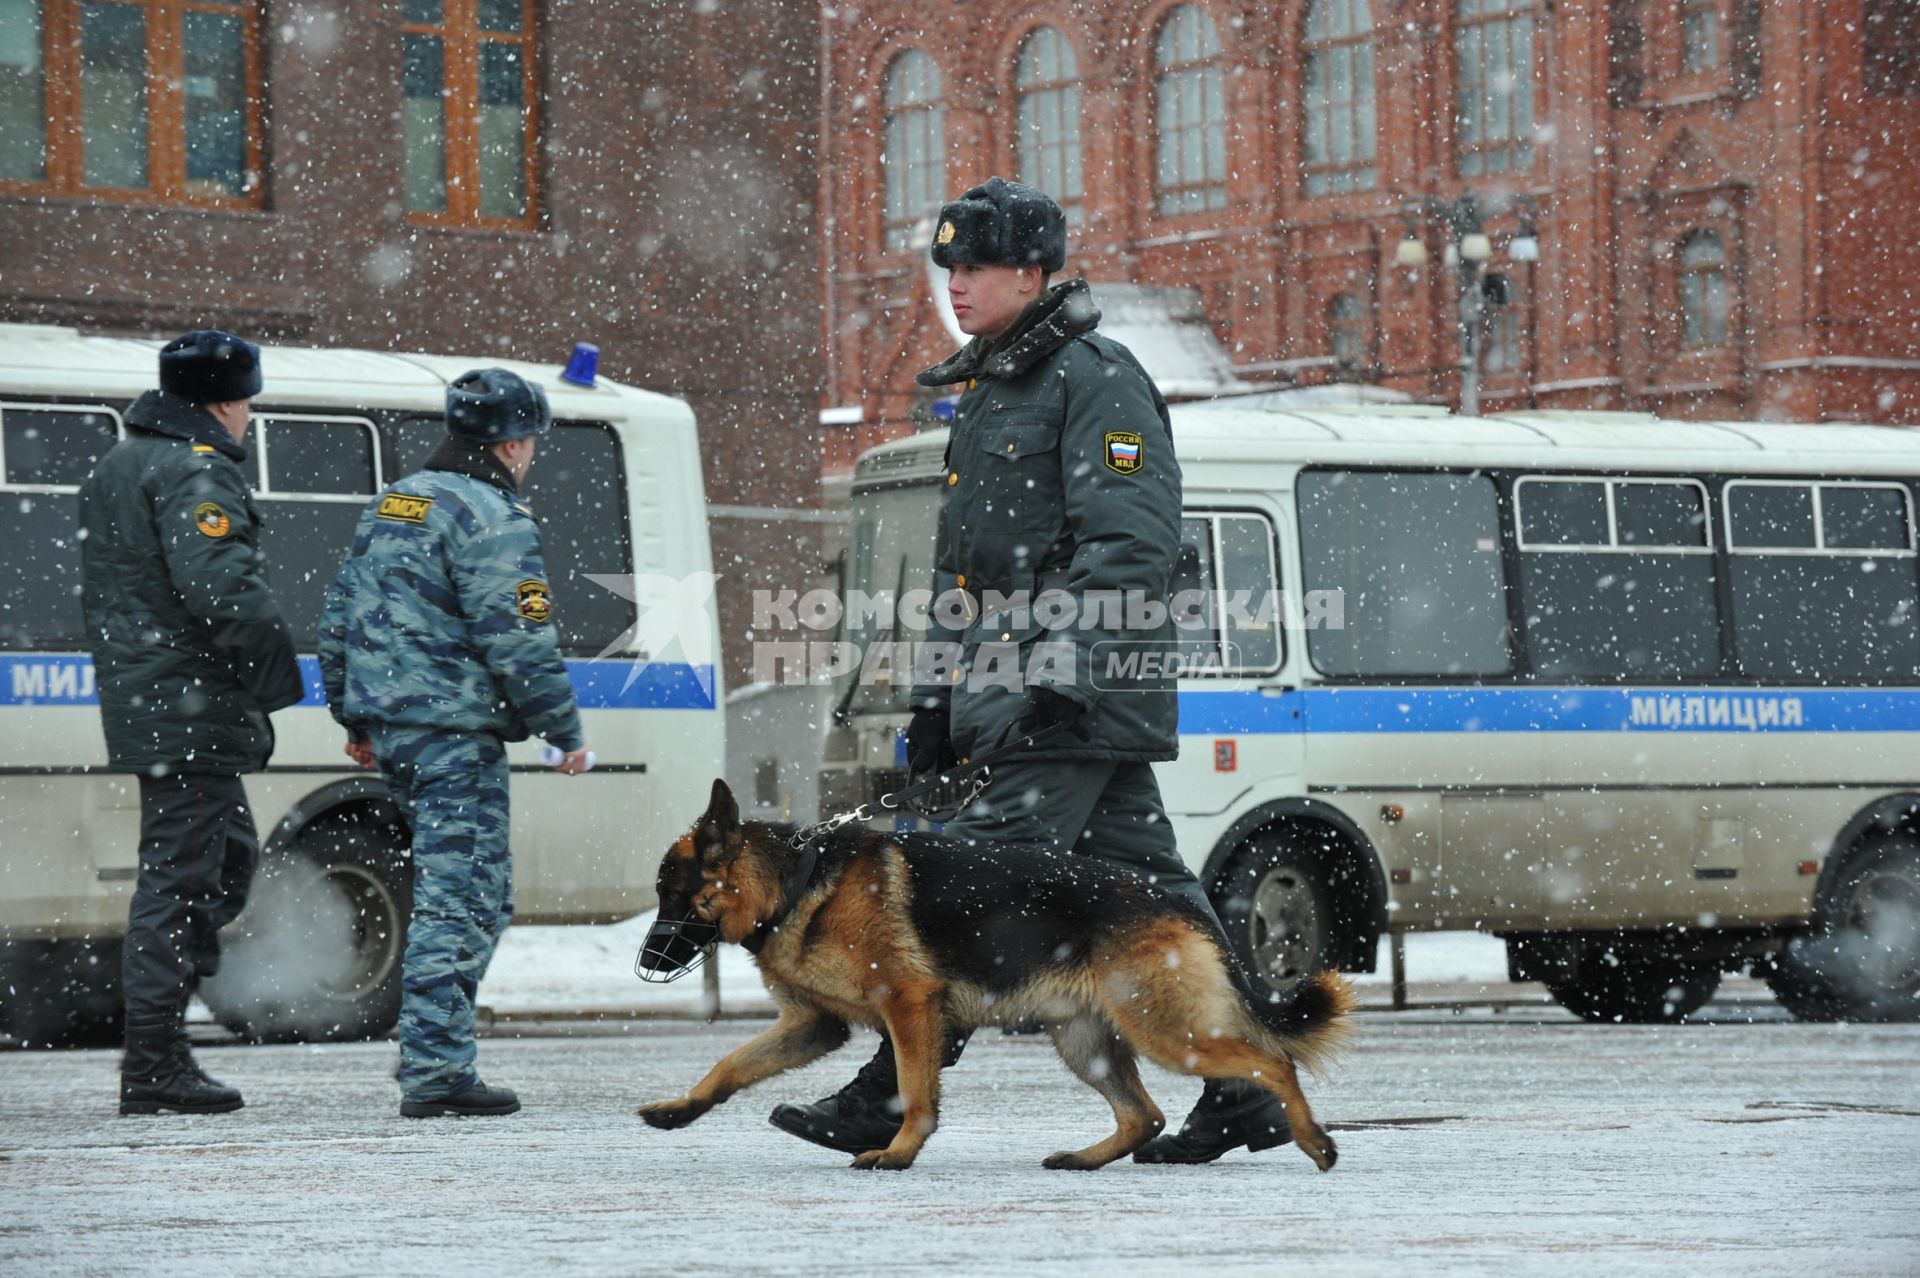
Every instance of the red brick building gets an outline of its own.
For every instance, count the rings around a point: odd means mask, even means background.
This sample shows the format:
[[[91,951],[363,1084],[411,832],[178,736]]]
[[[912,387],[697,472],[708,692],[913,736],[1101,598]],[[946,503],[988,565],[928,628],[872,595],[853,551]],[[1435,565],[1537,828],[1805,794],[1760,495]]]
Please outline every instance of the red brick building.
[[[1481,352],[1486,407],[1635,408],[1674,416],[1920,422],[1920,241],[1902,223],[1920,196],[1920,9],[1902,0],[1002,0],[933,6],[913,0],[822,10],[828,147],[821,178],[827,365],[824,472],[843,473],[860,449],[910,429],[914,372],[949,353],[915,227],[943,199],[993,173],[1024,178],[1060,196],[1074,220],[1067,271],[1102,280],[1193,287],[1240,377],[1259,382],[1374,381],[1424,399],[1455,402],[1460,391],[1460,273],[1443,254],[1469,228],[1447,214],[1463,191],[1475,194],[1491,244],[1492,306]],[[1403,265],[1409,234],[1429,249],[1426,265]],[[1538,260],[1513,243],[1531,227]]]
[[[750,586],[803,586],[819,560],[818,498],[816,452],[814,409],[821,395],[812,201],[817,183],[817,11],[781,1],[610,4],[587,0],[112,0],[0,0],[0,321],[67,324],[95,332],[155,336],[214,325],[264,340],[563,362],[577,339],[599,344],[602,375],[688,399],[701,429],[731,683],[743,677]]]

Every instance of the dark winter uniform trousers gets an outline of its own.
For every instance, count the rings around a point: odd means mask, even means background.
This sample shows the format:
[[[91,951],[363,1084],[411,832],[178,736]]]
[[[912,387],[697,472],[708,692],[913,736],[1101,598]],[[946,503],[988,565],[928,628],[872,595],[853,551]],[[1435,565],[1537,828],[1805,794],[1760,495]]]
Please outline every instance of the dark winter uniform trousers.
[[[372,730],[373,749],[390,791],[412,830],[413,904],[403,965],[402,1002],[398,1031],[401,1057],[399,1079],[404,1101],[428,1101],[454,1096],[479,1082],[475,1066],[475,1002],[478,988],[513,911],[509,846],[509,772],[501,739],[487,732],[451,732],[384,725]]]
[[[1064,848],[1123,867],[1194,903],[1219,930],[1221,924],[1199,881],[1181,859],[1151,764],[1136,761],[1035,759],[993,765],[991,786],[942,829],[947,836],[967,841],[1017,843],[1039,848]],[[897,1075],[890,1042],[883,1033],[878,1052],[862,1073],[893,1083]],[[971,1032],[951,1032],[945,1045],[943,1066],[956,1063]]]
[[[1150,763],[1104,760],[1017,760],[993,766],[991,786],[943,829],[949,837],[1070,849],[1127,869],[1193,902],[1219,928],[1217,917],[1198,879],[1181,859]]]
[[[128,1022],[133,1026],[178,1025],[197,980],[217,972],[220,952],[217,931],[241,913],[259,855],[257,835],[239,776],[199,773],[139,777],[142,819],[138,877],[123,947],[123,992]]]

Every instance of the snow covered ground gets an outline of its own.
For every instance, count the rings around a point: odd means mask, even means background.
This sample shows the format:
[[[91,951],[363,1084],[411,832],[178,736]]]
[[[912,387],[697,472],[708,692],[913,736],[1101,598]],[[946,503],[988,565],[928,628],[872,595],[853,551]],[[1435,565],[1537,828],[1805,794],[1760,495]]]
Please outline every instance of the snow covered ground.
[[[1920,1274],[1920,1027],[1818,1026],[1730,1019],[1672,1028],[1597,1027],[1529,1009],[1362,1014],[1356,1049],[1309,1097],[1342,1144],[1339,1167],[1323,1176],[1291,1146],[1194,1169],[1117,1165],[1092,1175],[1042,1171],[1040,1158],[1109,1131],[1106,1106],[1066,1074],[1043,1041],[983,1033],[947,1078],[944,1126],[909,1173],[853,1173],[843,1156],[792,1140],[763,1121],[777,1099],[817,1097],[842,1081],[873,1040],[745,1095],[680,1133],[654,1132],[631,1115],[636,1104],[676,1094],[756,1025],[665,1020],[503,1027],[481,1045],[487,1077],[519,1088],[527,1109],[510,1119],[419,1123],[396,1118],[392,1044],[202,1048],[203,1063],[248,1094],[248,1109],[223,1117],[122,1119],[113,1114],[114,1054],[0,1052],[0,1273],[10,1275],[745,1274],[845,1275],[883,1269],[944,1274],[1455,1274],[1852,1276]],[[1154,1072],[1147,1083],[1170,1112],[1185,1109],[1195,1085]]]

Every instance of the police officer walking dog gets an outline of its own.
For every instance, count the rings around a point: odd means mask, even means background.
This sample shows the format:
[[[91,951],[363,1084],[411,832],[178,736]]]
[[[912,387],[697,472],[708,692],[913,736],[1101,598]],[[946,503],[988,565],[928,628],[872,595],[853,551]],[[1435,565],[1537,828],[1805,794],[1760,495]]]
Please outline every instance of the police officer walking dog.
[[[222,331],[196,331],[166,344],[158,357],[160,389],[143,394],[126,413],[127,435],[103,457],[81,489],[83,607],[111,768],[138,774],[141,805],[139,871],[122,950],[126,1035],[120,1089],[121,1114],[228,1112],[243,1107],[241,1093],[206,1076],[189,1052],[182,1016],[198,980],[216,973],[220,954],[217,934],[245,905],[259,847],[240,776],[264,768],[274,746],[268,714],[301,701],[303,688],[289,631],[268,587],[258,543],[259,518],[242,467],[252,399],[263,387],[258,347]]]
[[[412,830],[413,910],[405,949],[400,1024],[402,1116],[507,1115],[520,1107],[512,1090],[483,1084],[474,1068],[476,991],[512,912],[506,743],[538,735],[565,753],[555,770],[576,775],[588,766],[576,701],[556,642],[538,524],[518,493],[552,417],[543,391],[509,371],[495,368],[469,372],[451,384],[446,397],[447,436],[421,469],[383,492],[361,518],[350,552],[326,597],[318,651],[331,713],[349,731],[348,755],[363,767],[378,765]]]
[[[1100,317],[1084,279],[1048,286],[1065,259],[1065,217],[1054,200],[1034,188],[994,177],[941,209],[931,253],[946,270],[955,317],[972,342],[916,379],[929,388],[964,383],[949,444],[945,496],[936,539],[935,598],[958,591],[968,620],[964,630],[935,628],[930,640],[957,646],[965,661],[948,678],[915,686],[908,744],[910,769],[927,774],[986,751],[1023,729],[1071,729],[994,770],[991,788],[945,827],[953,837],[1074,849],[1126,867],[1187,898],[1213,919],[1211,903],[1176,849],[1150,763],[1177,756],[1175,692],[1171,680],[1102,677],[1108,657],[1130,645],[1167,648],[1173,633],[1170,620],[1127,630],[1126,604],[1165,603],[1180,544],[1181,484],[1165,402],[1127,348],[1095,332]],[[1210,1081],[1182,1130],[1162,1134],[1134,1155],[1142,1162],[1206,1162],[1242,1145],[1265,1149],[1288,1140],[1285,1111],[1269,1093],[1245,1083]],[[770,1117],[775,1126],[816,1143],[855,1154],[888,1146],[900,1124],[893,1053],[883,1040],[879,1052],[842,1091],[809,1105],[781,1104]],[[1050,596],[1078,606],[1072,628],[1047,632],[1039,608],[996,608],[997,599],[1045,600]],[[995,668],[1021,671],[1019,691],[975,674]],[[945,1063],[956,1060],[965,1039],[953,1038]],[[1099,612],[1102,599],[1120,604],[1120,616]]]

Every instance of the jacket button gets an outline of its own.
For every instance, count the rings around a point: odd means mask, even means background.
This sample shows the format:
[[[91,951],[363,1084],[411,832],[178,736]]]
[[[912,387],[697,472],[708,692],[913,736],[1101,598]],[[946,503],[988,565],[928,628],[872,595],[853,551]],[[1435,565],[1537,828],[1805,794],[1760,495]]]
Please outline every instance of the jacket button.
[[[965,574],[956,574],[956,586],[963,589],[966,587],[967,581]]]
[[[959,478],[956,472],[950,472],[947,479],[948,486],[957,485]]]
[[[1010,632],[1002,633],[1002,642],[1010,641],[1011,637]]]
[[[1015,444],[1009,443],[1006,450],[1009,454],[1015,451]]]

